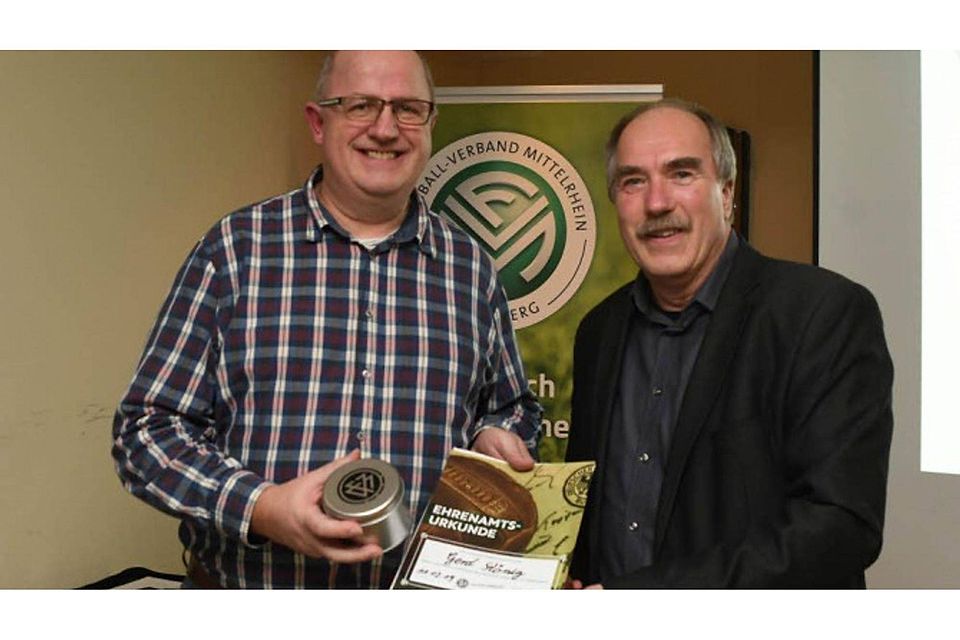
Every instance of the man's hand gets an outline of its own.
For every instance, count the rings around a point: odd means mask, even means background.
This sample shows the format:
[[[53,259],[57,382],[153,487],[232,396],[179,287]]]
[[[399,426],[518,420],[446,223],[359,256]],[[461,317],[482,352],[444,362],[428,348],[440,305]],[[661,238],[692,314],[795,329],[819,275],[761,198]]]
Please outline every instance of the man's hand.
[[[350,454],[287,482],[269,487],[261,493],[254,506],[251,524],[251,530],[304,555],[323,558],[340,563],[352,563],[368,561],[381,555],[383,551],[378,545],[363,537],[360,525],[353,521],[340,521],[327,516],[320,507],[324,484],[332,472],[344,464],[360,458],[359,450],[354,450]]]
[[[564,589],[581,590],[602,590],[603,588],[602,584],[599,583],[588,586],[584,586],[580,580],[576,579],[570,579],[568,578],[565,583],[563,587]]]
[[[515,471],[528,471],[532,469],[535,463],[529,452],[520,437],[513,433],[501,428],[491,427],[483,430],[477,435],[471,448],[475,451],[506,461]]]

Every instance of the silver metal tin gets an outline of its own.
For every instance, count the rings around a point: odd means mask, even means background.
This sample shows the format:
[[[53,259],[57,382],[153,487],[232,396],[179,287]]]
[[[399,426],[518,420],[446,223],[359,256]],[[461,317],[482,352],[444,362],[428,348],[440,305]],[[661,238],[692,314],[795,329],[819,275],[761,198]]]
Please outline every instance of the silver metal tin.
[[[408,509],[403,503],[404,484],[397,470],[387,462],[377,459],[361,459],[344,465],[333,472],[326,481],[323,493],[322,508],[329,516],[343,520],[355,520],[362,526],[365,535],[373,535],[385,552],[401,544],[407,537],[412,527],[412,518]]]

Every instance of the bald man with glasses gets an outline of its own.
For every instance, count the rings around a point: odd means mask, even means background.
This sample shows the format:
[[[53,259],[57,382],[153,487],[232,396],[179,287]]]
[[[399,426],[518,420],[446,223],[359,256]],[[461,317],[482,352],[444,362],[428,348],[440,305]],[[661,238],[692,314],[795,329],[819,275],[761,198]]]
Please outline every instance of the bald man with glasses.
[[[431,154],[431,132],[436,120],[432,78],[424,61],[413,51],[349,51],[332,54],[324,63],[306,117],[323,161],[302,187],[227,215],[201,239],[179,272],[115,418],[113,456],[124,487],[151,505],[181,519],[180,538],[189,557],[186,588],[372,588],[388,586],[398,566],[401,547],[385,554],[354,522],[329,519],[318,506],[327,477],[342,464],[361,457],[383,459],[397,468],[406,488],[406,506],[416,520],[423,513],[450,448],[466,447],[501,458],[520,470],[533,467],[542,409],[527,386],[502,286],[490,259],[468,235],[429,210],[413,189]]]

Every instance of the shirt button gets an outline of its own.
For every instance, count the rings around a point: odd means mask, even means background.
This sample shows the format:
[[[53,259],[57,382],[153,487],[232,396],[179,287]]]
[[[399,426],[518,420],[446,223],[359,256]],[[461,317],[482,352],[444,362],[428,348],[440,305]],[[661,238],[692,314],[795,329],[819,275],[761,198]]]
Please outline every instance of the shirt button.
[[[366,318],[371,319],[372,319],[374,314],[373,314],[372,310],[368,309],[367,309],[364,314]]]
[[[370,379],[371,373],[368,369],[364,369],[361,373],[362,377],[366,379]]]
[[[628,530],[632,532],[633,531],[637,530],[639,526],[637,522],[632,522],[627,526]]]
[[[637,458],[639,462],[644,463],[645,463],[649,462],[650,458],[649,454],[647,452],[643,452]]]
[[[362,441],[364,440],[366,436],[364,432],[363,431],[359,431],[356,437],[358,441]]]

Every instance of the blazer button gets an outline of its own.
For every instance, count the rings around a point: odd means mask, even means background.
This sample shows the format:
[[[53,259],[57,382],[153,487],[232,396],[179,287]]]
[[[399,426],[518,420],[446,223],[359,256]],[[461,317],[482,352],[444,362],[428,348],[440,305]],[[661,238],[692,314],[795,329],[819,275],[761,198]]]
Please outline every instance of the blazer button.
[[[633,531],[637,530],[639,526],[637,522],[631,522],[628,526],[628,530],[632,532]]]
[[[650,458],[649,454],[646,452],[644,452],[638,456],[638,461],[645,464],[645,463],[649,462]]]

